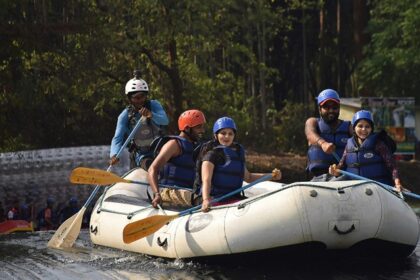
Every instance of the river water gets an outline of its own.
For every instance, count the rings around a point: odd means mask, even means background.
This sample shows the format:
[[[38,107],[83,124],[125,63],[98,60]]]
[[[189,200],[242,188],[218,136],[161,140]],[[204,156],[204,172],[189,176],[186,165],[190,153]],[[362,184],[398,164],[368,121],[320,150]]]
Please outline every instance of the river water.
[[[418,246],[412,255],[406,259],[385,261],[371,260],[358,260],[350,258],[325,258],[289,260],[287,255],[283,260],[274,259],[269,262],[256,260],[252,263],[241,263],[242,259],[235,263],[205,263],[197,261],[168,260],[92,245],[87,230],[82,230],[72,250],[66,251],[50,249],[45,246],[55,232],[50,231],[27,233],[18,233],[0,236],[0,280],[13,279],[181,279],[333,279],[341,280],[366,279],[384,279],[388,280],[399,279],[420,279],[420,247]],[[80,201],[85,201],[91,190],[88,186],[76,188],[63,179],[68,177],[69,171],[78,166],[85,166],[103,168],[94,164],[107,161],[109,146],[43,150],[18,153],[0,154],[0,199],[6,201],[12,196],[24,197],[29,196],[36,201],[43,201],[49,194],[66,202],[70,196],[79,197]],[[418,211],[420,205],[412,205]],[[36,179],[37,184],[32,183]]]
[[[402,260],[377,261],[373,260],[367,261],[344,258],[328,258],[296,260],[273,260],[269,263],[263,263],[259,262],[243,264],[204,263],[197,261],[169,260],[92,245],[87,230],[82,230],[74,247],[69,251],[64,251],[46,248],[46,244],[55,232],[51,231],[28,233],[17,233],[0,236],[0,279],[143,279],[286,279],[338,279],[342,280],[361,279],[420,279],[420,248],[419,245],[411,256]]]

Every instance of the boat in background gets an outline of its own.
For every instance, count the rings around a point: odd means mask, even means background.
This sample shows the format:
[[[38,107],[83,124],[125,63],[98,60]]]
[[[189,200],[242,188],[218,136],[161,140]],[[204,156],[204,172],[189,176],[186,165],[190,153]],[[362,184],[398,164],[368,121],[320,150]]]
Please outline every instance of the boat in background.
[[[165,258],[176,259],[205,258],[226,256],[241,260],[242,256],[250,256],[254,258],[280,256],[288,257],[292,251],[301,256],[314,253],[337,251],[354,253],[358,256],[375,257],[404,257],[410,255],[416,247],[420,233],[418,218],[409,205],[394,193],[373,182],[365,181],[301,182],[286,185],[275,182],[267,181],[256,184],[245,193],[248,198],[232,204],[213,207],[209,213],[195,212],[175,219],[148,236],[128,244],[124,243],[123,230],[127,224],[156,215],[173,215],[185,210],[163,204],[163,209],[156,209],[151,206],[150,199],[151,187],[128,183],[118,183],[110,187],[98,200],[91,215],[90,228],[91,241],[95,244]],[[147,173],[141,169],[134,169],[123,177],[127,179],[147,182]]]
[[[7,234],[15,232],[32,232],[34,231],[32,223],[24,220],[7,220],[1,223],[0,224],[0,234]]]

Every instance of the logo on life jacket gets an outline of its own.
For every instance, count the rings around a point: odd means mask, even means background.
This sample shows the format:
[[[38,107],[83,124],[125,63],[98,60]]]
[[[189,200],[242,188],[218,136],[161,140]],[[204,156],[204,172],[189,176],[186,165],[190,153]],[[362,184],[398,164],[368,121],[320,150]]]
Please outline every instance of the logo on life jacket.
[[[144,135],[149,135],[151,132],[151,130],[146,128],[142,130],[141,129],[141,134]]]
[[[374,155],[375,154],[368,152],[370,153],[365,153],[364,156],[364,158],[369,159],[373,157]]]

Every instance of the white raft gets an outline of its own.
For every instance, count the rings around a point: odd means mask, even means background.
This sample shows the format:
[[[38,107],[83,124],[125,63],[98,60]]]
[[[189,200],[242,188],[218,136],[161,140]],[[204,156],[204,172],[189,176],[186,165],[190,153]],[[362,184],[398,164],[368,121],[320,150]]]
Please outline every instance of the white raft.
[[[94,244],[150,255],[168,258],[189,258],[225,255],[235,256],[251,254],[266,255],[275,252],[282,254],[282,249],[301,248],[310,245],[324,251],[329,250],[355,251],[359,254],[369,254],[373,252],[380,256],[409,256],[417,245],[419,234],[419,225],[417,217],[409,205],[394,194],[374,183],[363,181],[303,182],[288,185],[266,181],[249,188],[246,192],[248,198],[237,203],[215,207],[208,213],[199,212],[177,218],[153,234],[129,244],[123,243],[123,228],[130,223],[154,215],[172,215],[178,213],[173,209],[168,208],[163,211],[152,207],[146,193],[151,188],[137,184],[117,183],[107,190],[97,202],[92,213],[90,224],[90,236]],[[140,181],[146,181],[145,172],[141,169],[134,169],[124,178]]]

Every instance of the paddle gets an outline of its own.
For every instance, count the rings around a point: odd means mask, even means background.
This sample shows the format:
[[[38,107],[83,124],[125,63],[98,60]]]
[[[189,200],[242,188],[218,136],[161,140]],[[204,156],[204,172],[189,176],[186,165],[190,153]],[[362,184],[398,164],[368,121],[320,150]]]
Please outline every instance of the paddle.
[[[88,168],[84,167],[78,167],[73,170],[70,176],[70,182],[77,184],[89,184],[104,185],[108,185],[118,183],[131,183],[149,186],[149,183],[147,182],[138,181],[125,179],[111,172],[99,169]],[[191,190],[191,188],[188,188],[169,185],[159,184],[159,186],[168,188],[177,189]]]
[[[78,212],[68,219],[62,223],[53,236],[49,241],[47,247],[59,249],[68,248],[72,247],[80,232],[81,226],[83,220],[83,216],[87,208],[101,187],[97,184],[95,188],[83,206]],[[134,136],[136,132],[142,124],[139,120],[125,141],[116,155],[117,158],[119,158],[124,149],[128,144]],[[112,167],[112,164],[107,168],[108,172]]]
[[[176,218],[191,214],[202,207],[201,205],[196,206],[180,212],[174,215],[157,215],[151,216],[141,220],[136,221],[126,225],[123,231],[123,241],[128,244],[147,236],[159,230],[163,226]],[[213,200],[212,202],[217,202],[232,196],[236,194],[261,182],[268,180],[272,178],[272,174],[268,174],[243,187],[233,191],[218,198]]]
[[[103,170],[83,167],[78,167],[73,170],[70,176],[70,182],[76,184],[89,184],[104,185],[108,185],[121,182],[124,183],[132,183],[144,185],[148,185],[148,183],[146,182],[135,181],[124,179],[117,175],[111,172]]]
[[[365,180],[377,183],[384,187],[385,189],[398,192],[396,188],[393,187],[374,180],[352,173],[338,169],[338,172],[342,173],[344,175],[354,178],[354,179]],[[420,195],[416,194],[411,192],[403,191],[404,195],[408,196],[413,198],[420,199]]]
[[[339,172],[350,177],[361,180],[365,180],[374,182],[384,187],[384,188],[389,190],[398,192],[398,193],[402,200],[403,198],[402,193],[407,196],[418,199],[420,199],[420,195],[415,194],[415,193],[404,191],[400,192],[395,188],[386,184],[373,180],[370,179],[356,174],[352,173],[339,169],[338,172]],[[340,159],[336,153],[334,151],[332,154],[339,163]]]

